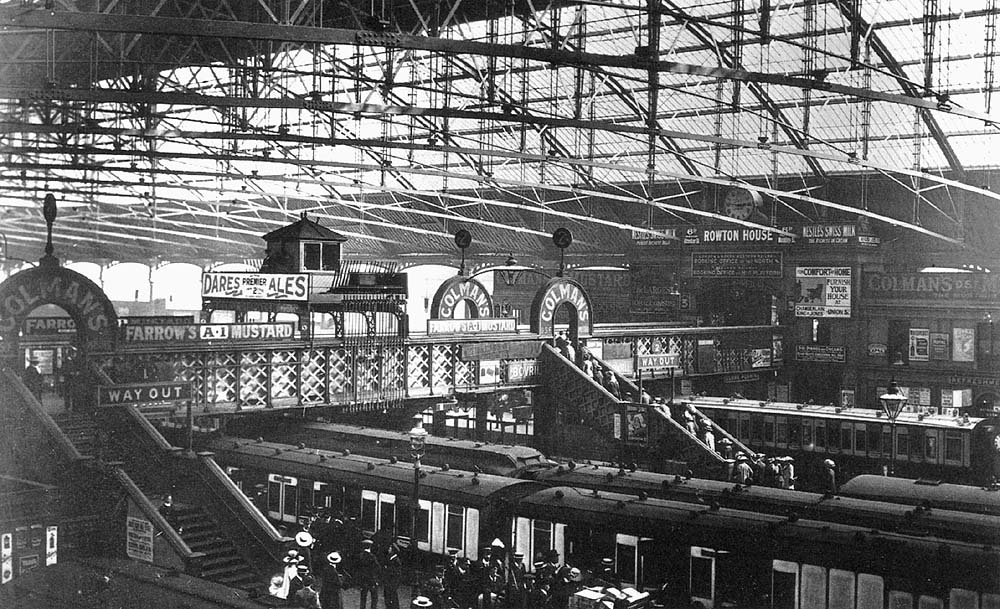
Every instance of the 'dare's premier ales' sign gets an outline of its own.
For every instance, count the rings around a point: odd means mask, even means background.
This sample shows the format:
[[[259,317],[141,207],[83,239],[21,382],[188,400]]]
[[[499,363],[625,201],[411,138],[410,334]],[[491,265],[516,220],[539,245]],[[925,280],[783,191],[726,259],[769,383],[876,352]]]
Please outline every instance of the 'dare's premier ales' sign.
[[[304,301],[308,299],[309,276],[305,274],[278,274],[219,272],[205,272],[202,279],[202,297],[209,298],[258,299],[275,300],[287,300]]]

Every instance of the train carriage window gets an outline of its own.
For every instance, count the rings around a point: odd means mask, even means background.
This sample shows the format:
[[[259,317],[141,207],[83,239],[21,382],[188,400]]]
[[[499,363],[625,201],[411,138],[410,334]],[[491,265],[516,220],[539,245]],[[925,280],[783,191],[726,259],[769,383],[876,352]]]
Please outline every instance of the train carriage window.
[[[840,446],[843,451],[848,452],[853,451],[853,425],[849,423],[841,423],[840,428]]]
[[[948,431],[945,435],[944,457],[946,462],[957,464],[962,464],[962,438],[960,432],[954,432]]]
[[[924,455],[925,459],[932,461],[937,461],[938,451],[938,439],[935,433],[925,435],[925,451]]]
[[[779,417],[776,419],[775,432],[775,441],[778,446],[782,447],[787,446],[789,436],[788,429],[788,423],[786,417]]]
[[[834,569],[831,569],[829,573],[829,596],[827,605],[828,609],[855,609],[855,576],[853,572]]]
[[[910,456],[911,460],[917,461],[921,461],[922,459],[924,448],[924,429],[914,427],[909,431],[910,439],[909,444]]]
[[[618,542],[615,550],[617,574],[621,582],[633,585],[637,585],[636,561],[636,546],[629,543],[622,543]],[[622,537],[632,537],[633,543],[637,543],[637,540],[631,536],[619,536]]]
[[[859,453],[863,454],[866,452],[867,438],[867,431],[863,424],[859,424],[855,429],[855,437],[854,450]]]
[[[747,441],[750,437],[750,420],[749,415],[741,414],[739,421],[739,439],[743,441]]]
[[[553,548],[553,522],[538,520],[532,520],[532,548],[536,555],[543,553],[548,550]]]
[[[771,592],[773,609],[798,609],[799,605],[798,600],[798,564],[790,562],[775,560],[772,565],[772,571]]]
[[[961,589],[951,589],[949,593],[949,600],[948,605],[949,609],[979,609],[979,601],[978,594],[973,591]]]
[[[374,532],[377,527],[377,494],[373,491],[362,491],[361,508],[359,523],[362,530],[370,532]]]
[[[691,547],[689,591],[693,601],[705,601],[710,607],[714,602],[715,576],[715,564],[714,551],[707,548]]]
[[[918,609],[944,609],[943,600],[938,598],[921,595],[918,600]]]
[[[788,422],[788,444],[789,448],[797,448],[803,443],[802,438],[803,438],[802,434],[803,428],[800,420],[793,419]]]
[[[882,432],[882,439],[881,443],[882,451],[882,456],[887,457],[891,450],[892,443],[891,432],[891,428],[888,426],[884,426]]]
[[[762,416],[751,416],[751,433],[750,438],[751,442],[760,442],[763,436],[763,432],[764,422]]]
[[[361,508],[361,490],[356,487],[346,487],[343,494],[344,508],[344,514],[348,517],[359,517]]]
[[[803,448],[812,449],[814,445],[813,426],[813,422],[808,420],[803,420],[801,429],[802,433],[801,438],[801,443]]]
[[[826,421],[827,441],[827,446],[828,450],[833,451],[839,450],[841,447],[841,438],[840,434],[841,428],[840,423],[836,421]]]
[[[907,457],[909,449],[909,438],[908,429],[900,427],[896,429],[896,460],[907,460]]]
[[[826,446],[826,422],[821,420],[813,420],[814,432],[814,442],[816,448],[825,450]]]
[[[446,531],[445,548],[462,550],[465,546],[464,542],[465,524],[465,509],[461,506],[448,505],[446,515]]]
[[[764,442],[769,445],[773,445],[775,438],[775,420],[773,416],[766,416],[764,419]]]
[[[420,500],[418,513],[416,521],[416,530],[413,536],[419,544],[430,544],[430,539],[431,501]]]
[[[882,429],[880,424],[867,424],[867,437],[866,442],[867,450],[871,453],[880,454],[882,450]]]
[[[379,529],[377,530],[393,535],[395,534],[395,497],[392,495],[380,495],[379,516]]]
[[[802,607],[825,607],[827,599],[827,570],[822,567],[811,565],[803,564],[801,568],[800,589],[800,603]]]
[[[856,605],[857,609],[884,609],[884,582],[882,577],[868,574],[860,573],[857,579],[857,600]]]
[[[889,600],[888,609],[913,609],[913,598],[911,594],[904,592],[894,590],[889,592]]]
[[[1000,594],[983,594],[981,600],[981,609],[1000,609]]]
[[[396,525],[396,534],[401,537],[410,537],[412,529],[412,504],[408,499],[398,498],[396,505],[396,510],[399,515]]]

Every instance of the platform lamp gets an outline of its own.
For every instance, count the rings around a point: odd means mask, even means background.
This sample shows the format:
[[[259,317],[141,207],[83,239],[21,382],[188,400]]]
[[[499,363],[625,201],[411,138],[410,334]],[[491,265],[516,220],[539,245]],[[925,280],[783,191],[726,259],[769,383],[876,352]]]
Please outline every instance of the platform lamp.
[[[415,559],[418,551],[417,528],[420,513],[419,498],[419,491],[421,472],[420,460],[424,455],[428,431],[422,427],[422,415],[419,413],[414,416],[414,425],[409,432],[410,447],[413,460],[414,475],[411,523],[411,547]]]
[[[896,421],[907,401],[907,396],[903,395],[894,379],[892,379],[885,394],[878,397],[883,410],[890,422],[890,460],[888,474],[893,477],[896,455]]]

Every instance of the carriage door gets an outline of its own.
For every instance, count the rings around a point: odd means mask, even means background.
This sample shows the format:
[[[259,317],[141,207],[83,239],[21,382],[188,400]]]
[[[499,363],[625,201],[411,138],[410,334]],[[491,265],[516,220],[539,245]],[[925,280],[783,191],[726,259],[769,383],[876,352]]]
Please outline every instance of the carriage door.
[[[671,561],[671,549],[667,543],[658,543],[650,538],[640,538],[638,546],[638,590],[658,590],[669,581],[670,569],[671,564],[676,564],[676,559]]]
[[[640,538],[630,535],[616,534],[615,561],[616,571],[622,587],[630,587],[637,588],[640,581],[640,562],[638,549]]]
[[[276,474],[269,474],[268,481],[268,517],[281,522],[297,523],[298,480],[293,477],[283,476]]]
[[[690,550],[690,567],[689,590],[692,603],[700,602],[708,609],[713,609],[716,589],[716,553],[713,549],[692,546]]]

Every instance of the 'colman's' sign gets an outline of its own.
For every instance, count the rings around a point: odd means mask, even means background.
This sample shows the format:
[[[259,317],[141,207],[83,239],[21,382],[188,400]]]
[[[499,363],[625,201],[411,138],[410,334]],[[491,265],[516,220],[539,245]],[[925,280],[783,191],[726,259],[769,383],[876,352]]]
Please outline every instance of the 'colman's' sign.
[[[201,297],[212,298],[286,300],[304,301],[308,299],[309,278],[307,274],[275,274],[218,272],[203,273]]]

